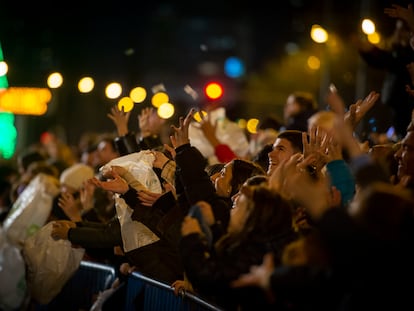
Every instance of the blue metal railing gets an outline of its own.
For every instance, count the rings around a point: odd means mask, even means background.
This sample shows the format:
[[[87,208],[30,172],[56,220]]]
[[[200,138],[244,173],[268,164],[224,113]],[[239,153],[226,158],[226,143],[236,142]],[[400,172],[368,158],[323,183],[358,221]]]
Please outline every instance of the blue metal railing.
[[[36,304],[35,309],[38,311],[65,310],[63,311],[82,310],[88,310],[92,305],[94,297],[96,297],[98,293],[110,287],[110,286],[117,276],[117,272],[114,267],[108,265],[86,261],[81,261],[79,268],[69,281],[65,285],[60,292],[51,302],[46,305]]]
[[[221,311],[223,310],[196,295],[188,292],[181,292],[179,296],[175,296],[173,288],[169,285],[145,276],[137,272],[133,272],[127,278],[121,289],[115,295],[113,300],[108,299],[106,309],[111,309],[110,305],[116,306],[116,310],[132,311],[136,310],[159,311]],[[99,292],[109,288],[118,275],[118,273],[113,266],[86,261],[81,261],[79,268],[73,276],[65,285],[62,290],[49,304],[45,305],[35,304],[34,311],[50,311],[54,310],[65,311],[89,310],[91,307]],[[103,305],[103,310],[105,310],[106,301]]]
[[[191,293],[187,292],[183,292],[178,296],[174,295],[174,291],[169,285],[147,277],[137,272],[133,272],[128,278],[126,298],[125,311],[132,311],[138,309],[142,310],[177,311],[222,311],[222,309]]]

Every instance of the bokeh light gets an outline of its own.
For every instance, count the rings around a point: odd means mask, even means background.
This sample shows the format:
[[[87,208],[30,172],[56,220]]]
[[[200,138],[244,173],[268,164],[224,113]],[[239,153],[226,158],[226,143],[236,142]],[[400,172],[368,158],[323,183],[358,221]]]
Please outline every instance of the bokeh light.
[[[47,80],[47,84],[49,88],[59,88],[63,83],[63,78],[61,74],[62,73],[57,72],[53,72],[55,73],[50,74]]]
[[[90,77],[85,77],[81,79],[80,79],[78,83],[78,90],[82,93],[88,93],[92,91],[94,87],[94,80]]]
[[[123,108],[124,112],[128,112],[132,110],[134,106],[134,104],[133,100],[129,97],[124,97],[119,100],[117,105],[119,110],[122,111]]]
[[[161,106],[164,103],[168,103],[169,101],[169,97],[167,93],[163,92],[159,92],[155,94],[154,94],[151,100],[152,105],[157,108]]]
[[[136,103],[141,103],[146,99],[147,95],[145,88],[141,87],[134,87],[130,92],[130,98]]]
[[[108,84],[106,88],[105,89],[105,94],[108,98],[113,99],[115,99],[119,97],[122,93],[122,87],[119,83],[113,82],[109,84]]]
[[[171,118],[174,114],[175,110],[174,106],[170,103],[164,103],[160,105],[157,110],[158,116],[163,119],[167,119]]]

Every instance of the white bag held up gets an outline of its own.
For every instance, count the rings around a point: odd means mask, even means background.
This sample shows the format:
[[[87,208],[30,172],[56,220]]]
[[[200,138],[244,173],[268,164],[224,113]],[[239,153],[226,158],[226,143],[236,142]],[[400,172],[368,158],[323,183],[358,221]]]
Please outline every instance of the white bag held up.
[[[33,235],[27,238],[24,244],[23,250],[23,254],[27,267],[27,278],[28,286],[32,299],[42,304],[47,304],[58,294],[66,283],[73,275],[79,267],[81,261],[85,253],[85,249],[72,247],[71,241],[65,240],[54,240],[51,236],[53,221],[48,223],[39,230]]]
[[[220,142],[229,146],[237,156],[243,157],[247,155],[249,147],[249,141],[243,130],[237,124],[226,117],[225,110],[224,108],[219,108],[210,112],[210,122],[214,123],[217,122],[216,135]],[[191,145],[197,148],[202,153],[205,158],[209,159],[209,163],[216,163],[217,160],[214,149],[204,135],[201,129],[194,125],[193,121],[189,128],[189,136]]]
[[[0,226],[0,310],[9,311],[18,310],[22,305],[27,292],[26,281],[26,268],[24,260],[18,247],[9,243],[2,228]]]
[[[155,158],[151,151],[146,150],[119,157],[112,160],[102,167],[100,169],[103,173],[114,165],[123,167],[131,173],[135,179],[141,183],[145,188],[152,192],[158,193],[162,192],[161,184],[153,168],[153,162]],[[121,232],[123,243],[124,253],[153,243],[161,239],[142,223],[131,219],[133,211],[126,203],[125,200],[117,194],[115,196],[115,205],[117,214],[121,227]]]
[[[119,166],[123,167],[131,173],[137,181],[138,181],[148,189],[149,191],[157,193],[161,193],[162,189],[161,184],[156,174],[153,169],[153,163],[155,158],[151,151],[147,150],[142,151],[138,152],[119,157],[112,160],[100,168],[100,171],[104,173],[106,171],[111,169],[111,166]]]
[[[116,195],[115,199],[115,203],[117,215],[121,226],[121,234],[123,242],[123,248],[124,252],[128,252],[135,249],[157,242],[160,238],[141,222],[130,219],[133,211],[119,195]]]
[[[59,193],[59,181],[54,177],[40,172],[26,187],[14,203],[10,211],[3,222],[3,227],[10,242],[15,244],[20,247],[24,242],[26,238],[35,232],[46,223],[51,211],[54,197]]]

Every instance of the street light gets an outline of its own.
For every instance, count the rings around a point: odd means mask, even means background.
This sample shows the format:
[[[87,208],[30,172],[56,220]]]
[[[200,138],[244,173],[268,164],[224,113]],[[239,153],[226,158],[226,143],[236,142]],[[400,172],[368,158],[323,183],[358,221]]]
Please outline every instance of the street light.
[[[328,87],[331,82],[330,77],[329,51],[327,51],[326,45],[324,45],[321,52],[322,56],[320,57],[321,61],[319,65],[320,65],[323,71],[321,73],[321,78],[319,100],[320,105],[323,101],[324,95]],[[317,24],[314,24],[311,29],[310,33],[311,39],[315,42],[319,44],[323,44],[327,42],[329,38],[328,32],[321,26]]]

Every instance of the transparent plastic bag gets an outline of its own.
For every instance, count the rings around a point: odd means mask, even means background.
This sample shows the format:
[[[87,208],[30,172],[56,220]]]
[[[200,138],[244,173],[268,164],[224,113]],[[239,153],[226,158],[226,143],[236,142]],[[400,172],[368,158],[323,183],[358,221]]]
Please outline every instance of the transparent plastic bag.
[[[23,248],[23,254],[27,267],[27,280],[31,298],[41,304],[47,304],[58,294],[66,283],[78,269],[85,252],[85,248],[73,248],[71,242],[67,240],[54,240],[51,236],[53,222],[49,222],[34,234],[26,239]]]
[[[54,177],[40,172],[26,187],[14,203],[10,211],[3,222],[3,227],[10,242],[13,243],[19,247],[23,244],[27,237],[31,235],[41,228],[46,223],[51,211],[54,197],[59,193],[59,181]]]
[[[217,121],[216,136],[220,142],[229,146],[236,155],[243,157],[247,155],[249,148],[249,142],[244,130],[240,128],[237,124],[226,117],[224,108],[219,108],[210,112],[210,120],[213,124]],[[205,137],[201,129],[197,128],[192,122],[189,128],[189,136],[191,145],[197,148],[203,155],[207,159],[215,158],[215,153],[213,148],[209,142]]]
[[[3,230],[0,226],[0,302],[0,310],[7,311],[18,310],[22,305],[26,296],[27,290],[25,264],[21,251],[16,245],[9,243]]]

